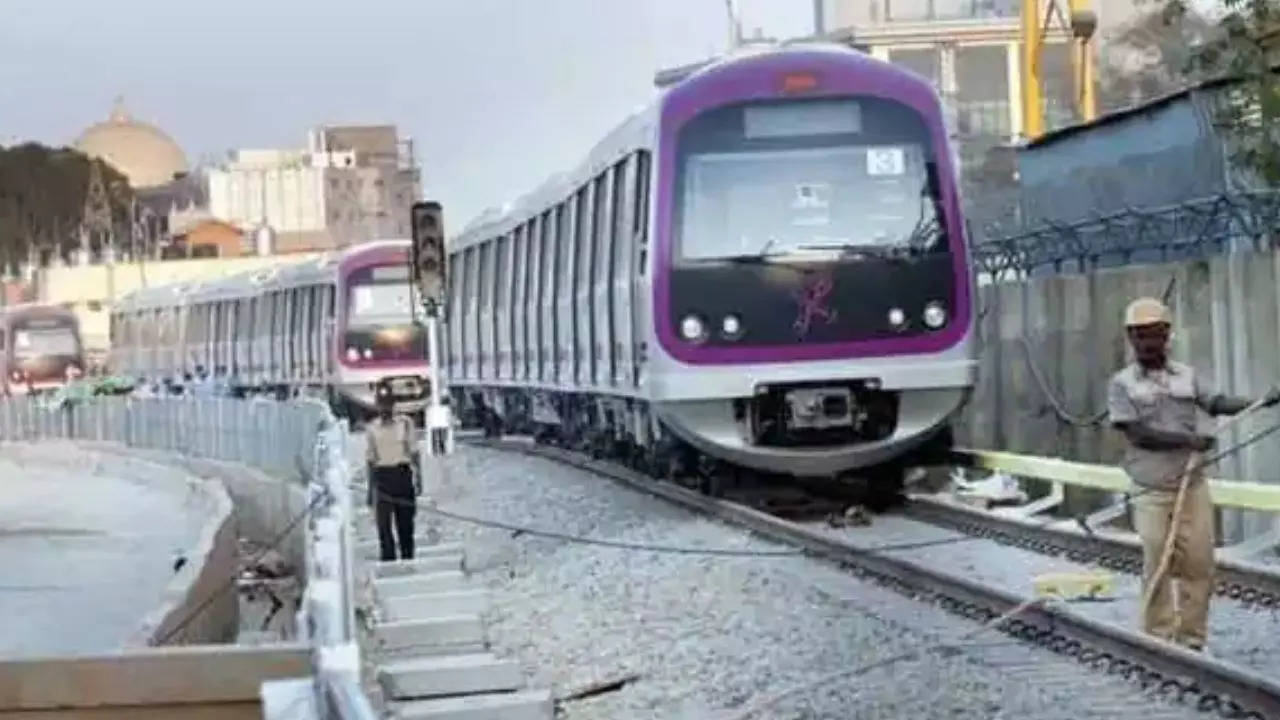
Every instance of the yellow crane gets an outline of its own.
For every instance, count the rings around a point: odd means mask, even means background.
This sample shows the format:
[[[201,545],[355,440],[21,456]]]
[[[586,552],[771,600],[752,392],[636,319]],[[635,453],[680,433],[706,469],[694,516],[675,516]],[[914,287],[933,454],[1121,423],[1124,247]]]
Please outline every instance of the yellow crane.
[[[1085,122],[1095,120],[1097,113],[1094,86],[1094,65],[1093,48],[1090,42],[1097,25],[1096,15],[1089,6],[1089,0],[1067,0],[1068,17],[1064,17],[1058,0],[1022,0],[1021,17],[1021,99],[1024,136],[1030,141],[1044,134],[1043,81],[1041,62],[1045,35],[1054,19],[1068,26],[1071,32],[1071,52],[1074,82],[1074,98],[1079,118]]]

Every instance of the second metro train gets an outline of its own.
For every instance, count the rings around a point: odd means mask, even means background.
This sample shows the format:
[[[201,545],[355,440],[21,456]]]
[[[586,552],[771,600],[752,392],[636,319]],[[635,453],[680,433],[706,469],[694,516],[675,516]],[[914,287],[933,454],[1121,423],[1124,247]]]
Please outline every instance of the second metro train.
[[[397,410],[419,414],[426,405],[430,386],[424,327],[415,320],[409,281],[408,240],[386,240],[367,243],[300,262],[289,262],[212,281],[174,284],[136,291],[117,303],[111,318],[112,371],[135,377],[171,378],[194,374],[203,368],[236,394],[268,392],[284,397],[295,391],[321,390],[340,414],[360,420],[373,412],[375,390],[384,379],[396,398]]]
[[[873,487],[896,494],[907,456],[921,449],[949,445],[950,423],[966,400],[976,377],[972,275],[958,193],[957,167],[938,95],[924,78],[847,48],[818,45],[746,50],[696,70],[613,130],[571,173],[553,178],[511,206],[485,214],[451,241],[446,363],[456,410],[494,432],[532,432],[537,438],[627,460],[660,476],[693,471],[707,479],[723,474],[724,465],[773,474],[820,477],[856,474],[871,478]]]

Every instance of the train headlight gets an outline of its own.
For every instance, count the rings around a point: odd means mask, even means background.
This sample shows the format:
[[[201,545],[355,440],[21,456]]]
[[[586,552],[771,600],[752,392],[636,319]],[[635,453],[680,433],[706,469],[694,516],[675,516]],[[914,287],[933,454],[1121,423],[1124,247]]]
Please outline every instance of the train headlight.
[[[893,329],[899,329],[903,327],[906,321],[906,314],[901,308],[893,307],[888,311],[887,318],[890,325]]]
[[[360,357],[359,351],[354,347],[348,347],[346,351],[346,357],[348,361],[358,361]]]
[[[947,322],[948,316],[945,306],[940,302],[936,301],[932,301],[925,306],[923,313],[923,320],[927,327],[935,330],[944,326]]]
[[[680,328],[680,333],[685,340],[691,342],[700,342],[704,340],[706,336],[706,329],[702,320],[695,315],[688,315],[681,321]]]
[[[737,315],[729,314],[722,319],[721,326],[721,333],[728,339],[734,340],[741,336],[743,329],[741,320]]]
[[[371,359],[373,355],[373,352],[371,348],[365,348],[363,351],[363,357],[366,359]]]

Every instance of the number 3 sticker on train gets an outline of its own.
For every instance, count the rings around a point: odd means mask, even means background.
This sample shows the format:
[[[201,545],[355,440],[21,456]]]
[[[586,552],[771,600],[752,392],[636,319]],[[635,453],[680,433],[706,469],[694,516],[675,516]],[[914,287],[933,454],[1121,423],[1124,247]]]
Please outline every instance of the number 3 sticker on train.
[[[893,176],[905,174],[905,158],[902,148],[896,147],[884,147],[876,148],[867,148],[867,174],[871,176]]]

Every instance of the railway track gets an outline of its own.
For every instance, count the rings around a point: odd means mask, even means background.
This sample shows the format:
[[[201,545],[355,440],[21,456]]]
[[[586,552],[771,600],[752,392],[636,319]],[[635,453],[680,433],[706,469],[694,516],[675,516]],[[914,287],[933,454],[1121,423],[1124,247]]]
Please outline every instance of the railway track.
[[[1043,519],[998,515],[927,497],[916,497],[902,512],[907,516],[934,525],[948,528],[970,536],[989,539],[1001,544],[1017,547],[1051,557],[1061,557],[1076,563],[1094,565],[1135,576],[1140,576],[1142,565],[1141,547],[1136,539],[1105,532],[1086,533],[1066,525],[1058,526],[1046,524]],[[1272,610],[1280,607],[1280,574],[1276,569],[1228,557],[1216,560],[1217,583],[1214,590],[1218,596],[1239,602],[1243,606],[1260,610]]]
[[[758,534],[801,548],[808,554],[828,560],[913,599],[934,603],[946,610],[979,623],[989,623],[1025,603],[1027,596],[995,583],[984,582],[927,560],[928,549],[914,553],[887,552],[826,527],[824,522],[802,516],[827,509],[818,501],[806,507],[798,496],[788,509],[801,517],[797,522],[737,501],[714,498],[670,482],[660,482],[610,461],[596,460],[566,450],[515,439],[472,439],[466,440],[477,445],[545,457],[606,476],[632,488],[746,528]],[[1144,689],[1224,718],[1280,718],[1280,683],[1247,666],[1164,644],[1117,623],[1103,621],[1073,605],[1047,604],[1028,607],[997,626],[1005,634],[1075,660],[1098,671],[1120,677]],[[1094,557],[1112,557],[1121,570],[1133,550],[1110,538],[1082,536],[1077,543],[1060,531],[1041,528],[1033,531],[1016,523],[988,522],[973,511],[927,503],[914,503],[910,512],[924,525],[940,526],[1047,555],[1060,555],[1082,563]],[[1250,605],[1274,608],[1274,579],[1244,572],[1223,579],[1229,596],[1233,583],[1240,582],[1239,600],[1251,588]],[[1268,606],[1259,601],[1267,592],[1272,599]]]

